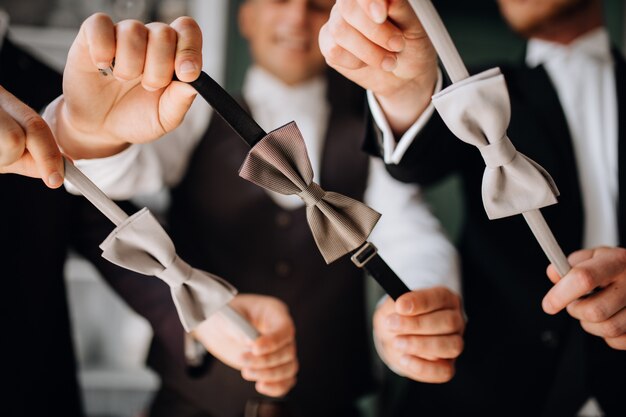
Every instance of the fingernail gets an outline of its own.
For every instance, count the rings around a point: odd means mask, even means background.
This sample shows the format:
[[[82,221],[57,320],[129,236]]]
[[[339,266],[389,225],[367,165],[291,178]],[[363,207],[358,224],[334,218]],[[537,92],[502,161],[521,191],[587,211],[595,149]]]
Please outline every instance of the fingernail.
[[[376,2],[372,2],[369,7],[370,14],[375,23],[382,24],[386,19],[387,17],[386,13],[386,9],[381,4]]]
[[[400,35],[396,35],[396,36],[391,37],[388,42],[388,46],[390,50],[395,52],[399,52],[403,50],[405,46],[405,41],[404,37]]]
[[[381,63],[381,67],[384,71],[391,72],[395,69],[397,65],[397,61],[394,57],[388,56],[383,59]]]
[[[48,181],[51,186],[57,186],[63,183],[63,177],[58,172],[54,172],[48,177]]]
[[[192,61],[188,60],[182,62],[179,68],[179,72],[182,74],[187,74],[195,72],[198,68],[196,64]]]
[[[150,86],[142,85],[142,86],[146,91],[153,92],[159,90],[159,88],[155,88]]]
[[[410,314],[412,311],[414,306],[412,301],[410,300],[406,301],[403,301],[400,307],[401,311],[406,314]]]
[[[256,371],[249,369],[248,370],[247,368],[246,373],[250,378],[256,378],[258,374]]]
[[[394,341],[394,345],[396,349],[402,350],[406,349],[407,345],[407,341],[404,339],[397,339]]]

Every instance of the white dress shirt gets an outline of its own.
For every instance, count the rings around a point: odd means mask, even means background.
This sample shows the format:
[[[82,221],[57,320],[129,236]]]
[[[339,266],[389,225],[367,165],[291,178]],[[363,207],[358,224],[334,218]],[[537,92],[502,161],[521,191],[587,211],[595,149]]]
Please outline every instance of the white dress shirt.
[[[460,294],[460,282],[458,260],[455,250],[443,233],[438,222],[429,211],[417,186],[398,182],[388,174],[382,161],[371,157],[364,202],[383,214],[370,239],[379,248],[380,254],[411,289],[425,288],[442,285]],[[182,179],[191,155],[207,128],[210,109],[202,99],[196,101],[180,127],[152,144],[132,146],[119,154],[108,158],[76,161],[77,166],[111,197],[125,199],[139,194],[156,192],[164,186],[173,186]],[[296,86],[288,86],[259,67],[252,67],[247,73],[243,88],[243,95],[254,118],[264,130],[269,131],[295,119],[303,134],[314,171],[318,173],[331,109],[326,97],[326,80],[320,77]],[[300,207],[304,204],[298,196],[286,196],[267,191],[277,204],[287,209]],[[54,123],[52,115],[56,112],[52,104],[44,117]],[[65,184],[69,190],[78,193],[70,184]]]
[[[535,39],[531,40],[528,45],[526,62],[531,68],[543,64],[555,88],[564,111],[572,139],[576,158],[585,216],[583,240],[584,247],[588,248],[600,246],[617,246],[619,241],[617,214],[618,192],[618,116],[615,71],[608,33],[603,29],[597,29],[586,34],[567,46]]]

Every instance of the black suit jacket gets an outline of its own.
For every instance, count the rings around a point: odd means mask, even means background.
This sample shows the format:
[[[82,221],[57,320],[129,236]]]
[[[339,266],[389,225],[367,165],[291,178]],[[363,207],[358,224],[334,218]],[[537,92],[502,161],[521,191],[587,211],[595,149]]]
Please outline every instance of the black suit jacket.
[[[609,415],[626,415],[626,404],[622,400],[626,367],[626,353],[610,349],[603,340],[585,333],[576,321],[563,312],[553,317],[542,312],[541,301],[551,286],[545,274],[548,261],[521,216],[490,221],[484,211],[481,194],[484,163],[478,151],[454,137],[435,114],[407,152],[400,165],[387,168],[397,179],[429,185],[453,173],[460,174],[466,208],[460,244],[463,267],[463,295],[468,318],[465,351],[457,361],[457,374],[450,383],[439,385],[409,383],[396,390],[389,390],[384,416],[411,415],[419,410],[425,416],[481,415],[572,416],[589,396],[595,396]],[[541,210],[566,254],[582,247],[583,206],[572,142],[563,111],[553,86],[543,68],[502,66],[512,102],[512,118],[508,133],[517,149],[539,163],[551,173],[561,192],[559,204]],[[621,56],[615,55],[620,122],[619,136],[620,242],[626,240],[625,219],[626,179],[625,174],[626,142],[623,121],[626,116],[626,64]],[[376,153],[378,134],[371,128],[366,143],[367,149]]]
[[[180,326],[168,287],[157,279],[126,271],[101,258],[99,245],[115,227],[84,198],[70,195],[62,188],[55,190],[48,189],[41,180],[9,174],[0,175],[0,191],[3,197],[0,203],[0,280],[3,284],[0,323],[4,336],[0,354],[5,362],[2,376],[7,383],[2,396],[2,415],[10,416],[75,417],[83,416],[72,340],[63,270],[68,251],[72,247],[95,265],[108,279],[109,284],[138,312],[149,320],[157,333],[165,333]],[[0,49],[0,85],[37,111],[62,93],[61,75],[6,38]],[[137,209],[127,202],[121,202],[122,207],[130,214]]]
[[[3,299],[0,323],[3,330],[2,357],[6,364],[3,368],[3,376],[9,388],[2,406],[9,416],[78,416],[82,415],[70,330],[67,303],[63,278],[63,267],[71,235],[70,218],[74,209],[69,196],[62,190],[49,190],[41,180],[7,174],[0,176],[0,190],[3,196],[0,206],[0,257],[2,264],[0,275],[3,286]],[[0,52],[0,85],[37,110],[61,93],[61,76],[9,41],[5,39]]]

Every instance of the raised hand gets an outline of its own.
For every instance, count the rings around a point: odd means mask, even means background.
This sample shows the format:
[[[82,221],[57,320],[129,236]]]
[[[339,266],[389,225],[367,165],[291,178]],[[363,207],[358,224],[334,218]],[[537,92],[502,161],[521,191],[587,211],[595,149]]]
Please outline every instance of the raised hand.
[[[48,126],[36,112],[0,86],[0,173],[13,173],[42,179],[49,188],[58,188],[63,182],[63,163],[60,151]]]
[[[103,157],[117,153],[131,143],[142,143],[154,140],[177,127],[182,121],[196,94],[192,87],[184,83],[171,81],[174,74],[182,81],[192,81],[198,77],[202,67],[202,36],[198,24],[190,17],[181,17],[169,25],[161,23],[144,24],[137,21],[127,20],[114,24],[108,16],[98,13],[88,18],[83,24],[70,50],[64,74],[64,100],[57,106],[55,129],[57,139],[66,153],[75,159]],[[112,76],[103,71],[113,66]]]
[[[387,117],[391,127],[396,133],[401,133],[410,127],[427,106],[436,84],[437,74],[437,59],[436,52],[407,0],[338,0],[332,10],[330,18],[320,31],[320,47],[329,65],[351,80],[374,93]]]

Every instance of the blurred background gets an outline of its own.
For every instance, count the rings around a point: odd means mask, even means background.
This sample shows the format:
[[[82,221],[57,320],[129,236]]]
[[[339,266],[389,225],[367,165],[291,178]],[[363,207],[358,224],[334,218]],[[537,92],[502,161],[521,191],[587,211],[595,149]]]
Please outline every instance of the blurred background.
[[[80,375],[86,411],[90,417],[123,417],[140,416],[145,405],[159,383],[158,378],[143,365],[151,332],[147,322],[135,314],[102,282],[93,268],[75,255],[65,265],[74,331],[74,339],[80,366]],[[62,71],[67,52],[81,22],[94,12],[103,11],[120,20],[130,18],[146,21],[170,22],[180,15],[191,15],[200,22],[204,33],[204,54],[205,70],[230,91],[238,91],[249,60],[247,49],[237,30],[236,18],[239,0],[0,0],[0,8],[8,12],[11,18],[10,35],[14,41],[24,45],[55,67]],[[498,59],[519,60],[523,58],[523,44],[505,25],[501,20],[494,0],[474,0],[467,2],[448,0],[434,0],[457,45],[468,64]],[[427,197],[452,238],[456,238],[462,211],[461,201],[454,197],[458,184],[454,178],[427,191]],[[626,8],[623,0],[605,0],[606,19],[614,43],[623,51],[626,44]],[[162,209],[168,204],[165,195],[150,197],[139,203]],[[377,288],[372,283],[371,300],[377,300]],[[373,399],[364,399],[364,408],[370,407]]]

